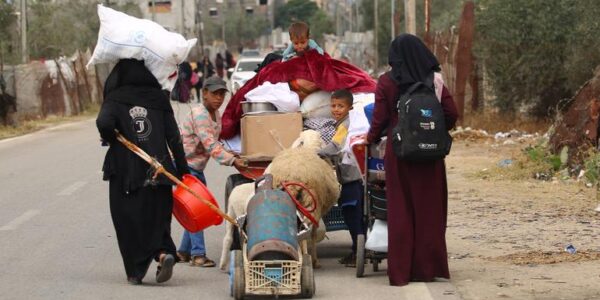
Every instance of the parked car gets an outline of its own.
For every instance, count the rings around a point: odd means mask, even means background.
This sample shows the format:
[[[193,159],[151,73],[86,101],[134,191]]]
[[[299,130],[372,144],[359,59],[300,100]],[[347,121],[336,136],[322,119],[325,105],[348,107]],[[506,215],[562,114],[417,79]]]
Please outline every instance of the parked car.
[[[240,58],[234,68],[231,68],[227,71],[232,73],[230,81],[231,86],[230,88],[232,93],[236,93],[246,82],[256,75],[255,70],[259,64],[263,61],[264,57],[240,57]]]
[[[259,49],[245,49],[241,52],[240,57],[259,57],[261,56],[260,51]]]

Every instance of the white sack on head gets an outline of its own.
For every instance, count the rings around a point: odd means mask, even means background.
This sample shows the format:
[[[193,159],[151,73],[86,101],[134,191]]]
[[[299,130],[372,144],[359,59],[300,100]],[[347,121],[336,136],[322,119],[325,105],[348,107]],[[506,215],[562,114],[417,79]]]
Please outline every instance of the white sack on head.
[[[331,111],[330,105],[331,101],[331,93],[320,90],[322,91],[317,91],[310,94],[303,100],[300,106],[300,110],[304,118],[333,118]]]
[[[298,94],[291,90],[287,82],[273,84],[267,81],[245,94],[245,99],[250,102],[259,102],[266,101],[271,103],[276,107],[279,112],[295,112],[299,110],[300,102]]]
[[[150,20],[136,18],[98,4],[98,14],[100,21],[100,27],[97,43],[92,56],[87,66],[103,63],[116,63],[121,59],[132,59],[143,60],[146,66],[164,88],[168,87],[168,76],[175,72],[178,64],[184,62],[192,47],[196,44],[197,39],[186,40],[182,35],[168,31],[160,25]]]

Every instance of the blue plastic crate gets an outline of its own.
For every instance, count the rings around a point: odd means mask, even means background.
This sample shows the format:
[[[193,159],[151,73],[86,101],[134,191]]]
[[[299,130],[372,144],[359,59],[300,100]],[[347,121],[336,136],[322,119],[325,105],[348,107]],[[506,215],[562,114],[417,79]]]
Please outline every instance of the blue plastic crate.
[[[344,219],[342,211],[342,207],[336,205],[332,207],[328,213],[324,217],[323,215],[323,220],[325,224],[327,232],[333,231],[344,230],[348,230],[348,228],[344,221]]]

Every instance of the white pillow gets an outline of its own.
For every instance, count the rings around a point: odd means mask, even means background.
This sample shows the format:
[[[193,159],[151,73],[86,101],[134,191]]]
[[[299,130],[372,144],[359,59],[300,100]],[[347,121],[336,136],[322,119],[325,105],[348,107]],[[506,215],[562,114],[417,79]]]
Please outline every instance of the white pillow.
[[[121,59],[131,58],[140,60],[144,60],[145,65],[152,73],[163,87],[168,87],[168,76],[177,70],[177,65],[185,61],[191,49],[196,43],[197,39],[186,40],[182,35],[168,31],[160,25],[152,21],[144,19],[139,19],[103,6],[98,4],[98,14],[100,21],[100,27],[97,44],[93,54],[87,66],[103,63],[116,63]]]

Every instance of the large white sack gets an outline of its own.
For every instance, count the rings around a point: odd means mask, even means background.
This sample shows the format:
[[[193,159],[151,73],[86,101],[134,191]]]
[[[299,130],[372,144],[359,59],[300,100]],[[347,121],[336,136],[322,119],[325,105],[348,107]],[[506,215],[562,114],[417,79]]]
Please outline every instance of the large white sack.
[[[304,118],[333,118],[331,111],[330,105],[331,101],[331,93],[324,91],[320,90],[312,93],[307,96],[302,102],[300,106],[300,110]]]
[[[188,55],[190,50],[196,43],[197,39],[186,40],[182,35],[168,31],[160,25],[150,20],[136,18],[98,4],[98,14],[100,21],[100,27],[97,44],[93,54],[87,66],[103,63],[115,63],[122,59],[132,58],[144,61],[146,66],[158,80],[163,87],[168,87],[168,76],[175,72],[178,64],[182,63]]]

